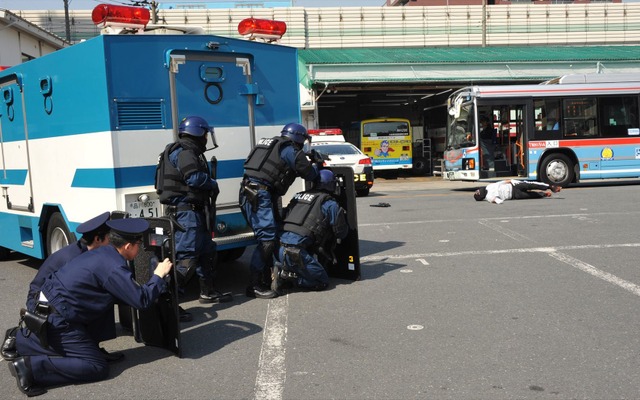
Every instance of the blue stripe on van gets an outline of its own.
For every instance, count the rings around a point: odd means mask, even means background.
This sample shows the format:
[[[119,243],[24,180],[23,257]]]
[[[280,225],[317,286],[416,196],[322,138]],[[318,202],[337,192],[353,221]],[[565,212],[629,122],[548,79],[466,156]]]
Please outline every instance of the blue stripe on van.
[[[107,168],[77,169],[74,176],[71,186],[75,188],[97,188],[110,189],[134,187],[141,186],[154,185],[156,165],[148,166],[126,167],[113,169]],[[218,179],[223,179],[243,176],[243,168],[244,160],[219,161],[217,175]],[[25,170],[23,180],[27,178]]]
[[[26,169],[22,170],[5,170],[4,173],[0,173],[0,184],[21,185],[25,185],[26,181],[27,171]],[[6,177],[4,176],[6,173]]]

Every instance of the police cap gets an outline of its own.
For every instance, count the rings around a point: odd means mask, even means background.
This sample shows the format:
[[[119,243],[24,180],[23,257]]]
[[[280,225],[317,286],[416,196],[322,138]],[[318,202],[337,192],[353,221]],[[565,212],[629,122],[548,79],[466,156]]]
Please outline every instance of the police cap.
[[[117,234],[126,240],[134,241],[142,238],[143,233],[149,229],[149,223],[145,219],[139,218],[126,218],[122,219],[111,220],[106,223],[111,229],[111,231]]]
[[[76,232],[80,234],[85,234],[89,232],[95,231],[102,227],[110,218],[110,212],[105,212],[89,220],[88,220],[81,224],[76,228]]]

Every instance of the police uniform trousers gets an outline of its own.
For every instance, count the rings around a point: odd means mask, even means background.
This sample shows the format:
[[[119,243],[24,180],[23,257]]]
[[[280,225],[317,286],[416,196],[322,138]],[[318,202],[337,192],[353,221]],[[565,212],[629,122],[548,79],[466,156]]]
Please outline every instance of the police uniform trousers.
[[[109,366],[97,343],[83,324],[68,322],[56,312],[48,316],[49,323],[47,336],[50,348],[45,349],[40,344],[39,340],[35,334],[24,335],[28,332],[24,327],[16,336],[16,347],[19,355],[29,357],[34,379],[34,383],[40,386],[51,386],[102,380],[107,378],[109,373]]]
[[[175,240],[176,260],[194,259],[198,259],[196,273],[201,278],[206,279],[212,277],[213,272],[212,269],[214,266],[210,264],[209,257],[213,257],[216,251],[216,245],[211,237],[211,233],[207,232],[205,216],[204,211],[198,211],[189,210],[185,211],[178,211],[176,214],[176,220],[181,226],[185,228],[185,232],[178,231],[177,229],[174,236]]]
[[[258,189],[258,206],[255,213],[251,203],[246,200],[245,196],[241,193],[240,201],[244,214],[253,230],[255,235],[256,240],[264,242],[267,241],[277,241],[278,225],[275,213],[275,206],[272,200],[272,195],[266,190]],[[250,271],[262,273],[265,267],[271,267],[272,265],[265,265],[263,261],[260,249],[257,246],[252,255],[250,263]]]
[[[279,251],[279,258],[284,267],[284,269],[298,274],[297,285],[302,288],[308,288],[312,289],[321,286],[326,286],[329,282],[329,277],[323,266],[318,262],[316,258],[303,247],[299,247],[300,251],[300,256],[305,267],[301,267],[291,260],[289,256],[285,256],[285,246],[280,246]]]

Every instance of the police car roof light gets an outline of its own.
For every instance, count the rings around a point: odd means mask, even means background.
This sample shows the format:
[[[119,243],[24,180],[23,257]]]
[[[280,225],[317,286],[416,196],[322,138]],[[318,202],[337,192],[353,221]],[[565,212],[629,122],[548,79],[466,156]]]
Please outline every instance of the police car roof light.
[[[102,28],[110,26],[125,27],[135,29],[142,29],[149,23],[150,17],[150,13],[147,8],[139,7],[123,6],[108,4],[100,4],[93,9],[92,14],[92,20],[96,26]]]
[[[311,129],[307,132],[311,135],[317,135],[321,136],[332,135],[342,135],[342,130],[338,128],[333,128],[335,129]]]
[[[271,42],[272,41],[278,40],[286,33],[286,23],[282,21],[251,18],[246,18],[239,23],[237,28],[240,35],[244,36],[248,35],[250,40],[259,39]]]

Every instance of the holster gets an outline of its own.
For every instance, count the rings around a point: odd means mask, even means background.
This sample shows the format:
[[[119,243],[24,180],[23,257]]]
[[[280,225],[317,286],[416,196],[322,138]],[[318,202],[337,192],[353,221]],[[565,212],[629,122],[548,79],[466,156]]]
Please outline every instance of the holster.
[[[253,212],[256,212],[258,208],[258,191],[249,187],[250,186],[244,185],[243,186],[243,193],[247,200],[251,205]]]
[[[21,322],[23,322],[25,327],[38,338],[43,348],[48,348],[47,329],[48,323],[47,319],[48,315],[44,315],[36,311],[32,312],[23,308],[20,310]]]
[[[303,261],[300,253],[301,249],[299,247],[289,246],[284,246],[284,259],[287,260],[287,258],[300,270],[304,270],[306,267]]]

